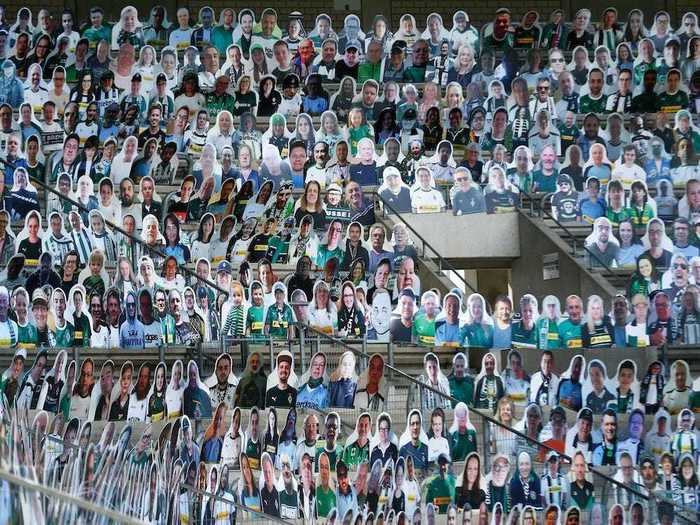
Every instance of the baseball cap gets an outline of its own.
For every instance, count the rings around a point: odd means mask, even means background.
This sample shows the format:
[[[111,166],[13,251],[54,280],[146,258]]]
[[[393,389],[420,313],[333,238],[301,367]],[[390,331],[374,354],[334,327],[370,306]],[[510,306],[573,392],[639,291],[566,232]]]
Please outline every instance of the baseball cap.
[[[220,272],[224,272],[230,274],[232,273],[232,268],[230,262],[224,260],[219,263],[217,269],[217,273]]]
[[[42,288],[38,288],[33,291],[32,297],[32,305],[42,304],[48,308],[48,299],[45,293]]]
[[[132,76],[131,80],[132,82],[135,81],[141,82],[142,80],[141,74],[140,73],[136,73]]]
[[[555,461],[559,459],[559,455],[557,451],[552,450],[548,452],[547,457],[547,461],[549,462],[553,460]]]
[[[293,360],[291,355],[289,351],[283,350],[285,351],[280,352],[277,357],[277,363],[279,363],[282,361],[287,361],[291,365]],[[337,465],[336,468],[337,470]]]
[[[592,423],[593,419],[593,415],[591,410],[589,408],[585,408],[580,411],[579,415],[579,419],[584,419]]]
[[[297,75],[292,73],[284,77],[282,84],[283,88],[298,88],[300,84],[300,81],[298,76]]]
[[[384,169],[383,173],[383,177],[385,180],[389,177],[394,177],[392,176],[400,177],[400,173],[398,169],[397,168],[393,166],[389,166]]]
[[[156,78],[156,83],[165,82],[167,82],[167,78],[165,74],[163,73],[159,73]]]
[[[344,50],[346,51],[346,52],[351,49],[359,50],[360,49],[360,45],[358,41],[356,40],[351,40],[346,43]]]
[[[438,458],[438,463],[441,464],[448,464],[450,463],[450,459],[447,454],[441,452]]]
[[[402,120],[414,120],[417,118],[417,114],[414,108],[408,108],[403,114]]]
[[[559,174],[557,178],[557,182],[556,180],[557,185],[565,184],[572,185],[572,181],[568,174]]]
[[[342,459],[337,462],[336,467],[336,471],[337,475],[341,475],[345,476],[348,472],[348,468],[344,461]]]
[[[339,184],[335,183],[331,183],[326,189],[327,193],[334,192],[342,193],[342,190]]]
[[[277,113],[273,115],[272,116],[270,120],[270,121],[272,125],[285,125],[285,120],[284,118],[281,114]]]
[[[394,42],[393,43],[390,50],[391,54],[394,54],[403,53],[405,50],[407,46],[406,42],[402,40],[398,40]]]

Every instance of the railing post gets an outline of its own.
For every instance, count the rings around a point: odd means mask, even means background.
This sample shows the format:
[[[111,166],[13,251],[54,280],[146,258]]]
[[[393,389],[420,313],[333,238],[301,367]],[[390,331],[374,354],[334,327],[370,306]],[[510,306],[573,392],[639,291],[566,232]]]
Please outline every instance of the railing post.
[[[196,347],[197,351],[197,357],[198,367],[201,375],[203,372],[203,360],[202,347],[201,343],[202,342],[198,343]]]
[[[273,346],[273,342],[272,335],[270,335],[268,341],[269,354],[270,358],[270,363],[272,367],[273,371],[276,364],[275,365]]]
[[[307,367],[306,366],[305,343],[304,345],[305,339],[305,328],[302,326],[299,331],[299,346],[300,350],[301,370],[305,371]]]
[[[664,343],[660,348],[660,352],[658,356],[659,359],[663,365],[665,370],[669,373],[669,369],[667,361],[667,349],[668,343]]]
[[[394,359],[394,345],[392,342],[388,342],[387,345],[387,355],[390,367],[389,371],[389,375],[390,379],[393,379]]]
[[[165,348],[163,344],[162,344],[158,346],[159,352],[159,361],[161,362],[165,362]]]
[[[491,460],[490,455],[491,455],[490,444],[490,425],[488,421],[482,418],[482,430],[484,457],[484,465],[490,465]]]

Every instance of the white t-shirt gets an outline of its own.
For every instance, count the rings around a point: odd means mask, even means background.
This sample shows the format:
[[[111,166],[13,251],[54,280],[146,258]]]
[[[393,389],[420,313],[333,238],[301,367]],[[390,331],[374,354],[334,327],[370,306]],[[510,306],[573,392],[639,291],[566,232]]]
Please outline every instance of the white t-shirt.
[[[90,405],[91,401],[91,396],[89,395],[84,398],[78,395],[71,395],[70,405],[69,420],[74,418],[78,418],[82,420],[87,419]]]
[[[132,392],[130,395],[127,416],[127,420],[132,421],[130,420],[146,421],[147,410],[148,406],[148,394],[142,400],[138,400],[136,392]]]
[[[4,322],[0,322],[0,347],[13,347],[17,345],[18,339],[18,327],[16,322],[10,319]]]
[[[162,329],[161,325],[159,321],[154,320],[150,325],[143,324],[144,332],[144,344],[145,348],[150,348],[159,347],[162,342]]]
[[[445,207],[445,203],[441,193],[433,189],[426,191],[420,188],[418,188],[411,193],[411,205],[414,212],[421,213],[439,212],[443,208]]]
[[[182,413],[183,392],[183,388],[177,389],[177,390],[172,388],[168,385],[165,398],[166,402],[168,419],[179,417]]]
[[[113,345],[113,339],[111,336],[111,331],[108,326],[100,325],[100,329],[101,330],[97,331],[93,328],[91,332],[90,343],[91,347],[102,348],[111,348],[119,346],[118,337],[116,341],[116,345]]]

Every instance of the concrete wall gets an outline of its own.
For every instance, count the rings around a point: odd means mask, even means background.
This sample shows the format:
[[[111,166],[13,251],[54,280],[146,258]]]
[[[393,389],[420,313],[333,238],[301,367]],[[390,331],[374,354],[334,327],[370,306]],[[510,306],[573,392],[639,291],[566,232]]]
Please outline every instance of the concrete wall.
[[[569,246],[557,235],[544,225],[542,219],[533,219],[523,213],[519,213],[520,257],[513,262],[511,270],[513,296],[516,300],[526,293],[533,293],[539,299],[550,294],[559,297],[563,305],[565,297],[574,292],[584,298],[597,293],[608,305],[617,292],[602,276],[586,271],[569,253]],[[557,254],[559,262],[559,277],[555,279],[543,280],[543,254]]]
[[[456,217],[450,214],[439,213],[437,214],[406,214],[402,215],[406,222],[444,258],[461,260],[491,258],[511,259],[520,256],[520,247],[518,233],[518,213],[510,213],[493,215],[477,214]],[[421,244],[419,239],[413,239],[420,256]],[[432,256],[430,250],[426,250],[426,256]],[[488,230],[484,227],[488,223]]]

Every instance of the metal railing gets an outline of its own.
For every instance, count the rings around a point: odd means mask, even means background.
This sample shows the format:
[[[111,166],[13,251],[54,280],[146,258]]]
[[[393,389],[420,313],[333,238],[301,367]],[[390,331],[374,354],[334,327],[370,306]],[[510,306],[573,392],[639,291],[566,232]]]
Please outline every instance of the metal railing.
[[[414,228],[398,211],[383,199],[379,193],[374,193],[375,197],[382,205],[382,210],[385,218],[387,209],[390,213],[389,218],[397,218],[407,228],[414,238],[414,240],[419,240],[422,246],[421,255],[422,259],[436,259],[439,271],[444,272],[446,269],[451,272],[463,283],[465,290],[469,290],[473,293],[477,293],[476,289],[470,285],[454,266],[446,259],[421,235]],[[426,253],[426,248],[435,255],[429,258]]]
[[[589,465],[589,472],[601,482],[609,484],[619,490],[624,491],[638,499],[653,503],[657,501],[669,505],[678,510],[675,517],[680,518],[680,523],[696,523],[695,509],[690,509],[673,500],[662,497],[658,494],[648,494],[646,490],[630,486],[616,479],[603,470]],[[561,457],[571,463],[573,458],[548,445],[533,439],[519,430],[505,425],[492,416],[479,409],[469,406],[470,414],[478,416],[483,422],[487,423],[483,428],[484,444],[488,441],[489,427],[497,427],[534,447],[556,452]],[[434,395],[449,400],[453,407],[460,400],[416,379],[404,371],[385,362],[384,366],[386,375],[394,381],[398,378],[408,383],[416,391],[429,391]],[[341,340],[324,333],[313,330],[317,336],[343,348],[366,360],[370,358],[368,354]],[[482,465],[488,464],[488,449],[484,449],[487,456],[482,458]],[[406,413],[416,406],[407,400]]]
[[[534,195],[523,190],[520,190],[521,200],[523,195],[530,199],[531,216],[539,216],[534,214],[534,206],[535,202],[540,202],[540,214],[544,214],[549,219],[553,221],[566,235],[567,240],[571,243],[572,250],[572,254],[576,259],[577,249],[577,241],[576,237],[569,229],[550,213],[542,203],[542,201],[547,195],[540,196]],[[587,247],[584,240],[582,244],[583,249],[589,256],[588,265],[589,269],[592,269],[592,265],[590,265],[590,257],[592,257],[606,270],[610,273],[614,273],[613,269],[598,256]],[[520,206],[520,212],[524,213],[523,208]]]
[[[110,523],[114,523],[130,525],[143,525],[142,521],[84,499],[42,484],[34,482],[30,479],[18,476],[4,469],[0,469],[0,479],[10,485],[11,496],[17,496],[21,498],[23,494],[38,494],[44,498],[51,499],[54,504],[62,504],[87,513],[92,516],[99,516]],[[19,515],[13,515],[13,519],[22,520],[26,523],[35,523],[39,525],[47,522],[47,516],[45,516],[41,507],[30,504],[32,515],[26,516],[22,505],[18,505]],[[38,521],[42,516],[45,521]]]
[[[167,254],[158,248],[149,245],[137,236],[130,233],[111,221],[105,219],[105,224],[113,230],[126,237],[148,251],[149,253],[153,253],[163,258],[167,258]],[[89,214],[90,210],[80,202],[60,193],[57,189],[51,187],[45,181],[30,175],[31,182],[36,184],[48,192],[56,196],[62,201],[67,202],[74,206],[83,212]],[[195,271],[181,264],[180,268],[188,277],[193,278],[222,293],[227,293],[229,292],[221,288],[214,281],[200,277]],[[136,272],[137,266],[137,261],[131,260],[132,267]],[[135,254],[132,250],[132,258]]]

